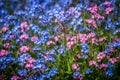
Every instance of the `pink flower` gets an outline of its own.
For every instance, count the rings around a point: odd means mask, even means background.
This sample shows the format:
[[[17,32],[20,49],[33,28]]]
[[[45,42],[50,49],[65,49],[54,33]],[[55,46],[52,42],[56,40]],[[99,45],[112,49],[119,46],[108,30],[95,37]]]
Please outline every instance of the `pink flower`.
[[[95,4],[95,6],[88,8],[88,11],[93,14],[97,12],[98,10],[98,8]]]
[[[98,40],[96,38],[92,38],[92,44],[96,44],[97,45]]]
[[[87,35],[85,34],[77,34],[77,39],[81,40],[80,41],[80,42],[85,43],[88,39]]]
[[[32,64],[27,63],[26,65],[25,63],[25,68],[30,69],[31,69],[35,66]]]
[[[22,46],[20,49],[21,52],[25,53],[30,50],[28,46]]]
[[[66,36],[66,40],[69,41],[70,41],[71,37],[67,35]]]
[[[31,58],[28,58],[27,62],[30,63],[34,63],[36,60],[34,58],[30,57]]]
[[[21,30],[21,32],[24,32],[25,29],[29,30],[29,26],[28,26],[27,22],[22,22],[20,26]]]
[[[55,19],[54,22],[58,23],[60,21],[57,19]]]
[[[45,55],[44,57],[45,61],[48,61],[48,55]]]
[[[105,0],[104,5],[110,6],[111,4],[111,2],[107,1],[106,2]]]
[[[87,40],[88,39],[84,37],[80,39],[80,42],[85,43]]]
[[[6,32],[9,28],[6,26],[5,25],[2,29],[3,32]]]
[[[74,12],[75,8],[74,7],[70,7],[69,10],[72,12]]]
[[[98,56],[97,57],[97,58],[99,62],[104,58],[106,57],[104,56],[106,56],[104,52],[99,52]]]
[[[59,41],[59,37],[57,36],[54,37],[55,42]]]
[[[94,18],[98,20],[100,20],[98,19],[104,20],[105,17],[100,15],[101,14],[95,13],[97,14],[93,14],[92,16],[93,20]]]
[[[99,39],[99,42],[103,42],[107,39],[104,37],[103,37]]]
[[[11,80],[20,80],[20,77],[16,75],[12,76]]]
[[[59,36],[64,37],[66,35],[63,33]]]
[[[95,33],[93,32],[89,33],[87,36],[88,38],[92,38],[95,37]]]
[[[77,58],[80,59],[81,57],[81,55],[79,54],[77,54]]]
[[[108,14],[114,10],[115,9],[110,7],[105,9],[105,13]]]
[[[78,15],[81,16],[82,14],[82,12],[78,12]]]
[[[116,61],[117,63],[117,59],[115,58],[110,58],[109,60],[113,65]]]
[[[108,65],[103,63],[99,66],[99,69],[106,68],[108,68]]]
[[[96,62],[97,61],[92,60],[90,61],[89,62],[89,66],[95,65],[97,67],[98,66]]]
[[[11,39],[14,39],[15,36],[12,34],[10,36]]]
[[[53,41],[48,41],[46,44],[49,46],[55,44]]]
[[[94,28],[98,28],[98,27],[95,20],[90,19],[86,19],[86,23],[87,23],[94,27]]]
[[[79,64],[75,63],[72,65],[72,69],[74,70],[78,70],[76,71],[80,70]]]
[[[9,48],[10,44],[11,43],[6,43],[2,46],[4,46],[4,48]]]
[[[81,33],[77,34],[77,39],[81,39],[81,38],[83,34],[79,34]]]
[[[76,41],[76,36],[72,36],[70,40],[72,41]]]
[[[24,40],[28,39],[28,35],[26,34],[24,34],[20,36],[20,40]]]
[[[116,42],[120,41],[120,38],[115,38],[115,41],[118,41]]]
[[[72,36],[70,40],[72,42],[73,42],[74,45],[77,41],[77,40],[76,36]]]
[[[110,52],[113,53],[115,51],[114,48],[110,48]]]
[[[4,56],[8,55],[8,51],[4,50],[1,50],[0,53],[0,57],[3,56]]]
[[[31,41],[33,42],[37,40],[39,38],[37,36],[33,36],[32,38],[31,36]]]
[[[67,42],[67,47],[70,48],[74,45],[74,42],[70,41],[72,42]]]

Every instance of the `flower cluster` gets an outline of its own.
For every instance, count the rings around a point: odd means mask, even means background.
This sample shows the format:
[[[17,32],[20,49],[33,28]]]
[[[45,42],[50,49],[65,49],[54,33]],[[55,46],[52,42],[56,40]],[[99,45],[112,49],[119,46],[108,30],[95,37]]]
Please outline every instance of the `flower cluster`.
[[[10,80],[44,80],[48,79],[61,80],[70,80],[68,79],[85,80],[89,79],[92,80],[101,80],[105,79],[107,80],[111,79],[115,80],[120,79],[119,69],[120,61],[120,14],[120,0],[97,0],[99,1],[93,0],[25,0],[11,0],[7,1],[3,0],[0,0],[0,79]]]

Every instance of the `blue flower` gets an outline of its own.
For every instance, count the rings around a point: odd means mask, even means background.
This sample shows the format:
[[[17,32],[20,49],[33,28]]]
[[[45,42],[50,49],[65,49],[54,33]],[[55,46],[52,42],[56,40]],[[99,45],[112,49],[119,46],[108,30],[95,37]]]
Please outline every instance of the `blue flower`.
[[[19,63],[20,61],[20,65],[22,63],[30,57],[30,55],[26,53],[27,54],[23,54],[19,56],[18,61]]]
[[[64,51],[64,49],[63,48],[59,48],[58,51],[58,53],[62,54]]]
[[[2,70],[6,68],[7,66],[7,64],[3,63],[0,65],[0,70]]]
[[[86,74],[89,74],[93,72],[93,70],[89,69],[87,69],[86,72]]]
[[[81,47],[81,52],[84,53],[89,53],[89,47],[87,43],[82,43],[80,44],[82,48]]]
[[[38,46],[36,46],[33,48],[34,51],[38,51],[42,49]]]
[[[77,71],[73,73],[73,76],[76,80],[77,79],[81,77],[81,73]]]
[[[104,73],[108,76],[113,76],[113,71],[109,69]]]
[[[38,63],[32,68],[35,70],[39,70],[40,69],[44,71],[47,71],[48,69],[46,65],[45,64],[41,64],[39,63],[38,65]]]
[[[107,64],[109,68],[112,68],[116,65],[111,64],[113,63],[108,62],[105,64]]]
[[[46,55],[47,61],[55,62],[56,60],[53,56],[49,55],[47,57]]]
[[[23,70],[18,70],[18,74],[21,76],[27,76],[28,71],[25,69],[21,69]]]
[[[47,78],[49,78],[55,75],[56,74],[57,74],[58,69],[56,68],[52,68],[48,74],[47,73]]]
[[[87,59],[88,57],[89,56],[84,54],[82,57],[83,59]]]

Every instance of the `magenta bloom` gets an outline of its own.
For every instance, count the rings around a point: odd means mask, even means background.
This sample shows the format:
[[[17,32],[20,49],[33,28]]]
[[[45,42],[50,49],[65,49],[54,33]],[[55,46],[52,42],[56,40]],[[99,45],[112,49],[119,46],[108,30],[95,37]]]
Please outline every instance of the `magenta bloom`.
[[[96,62],[97,61],[92,60],[90,61],[89,62],[89,66],[95,65],[97,67],[98,66]]]
[[[98,10],[98,6],[96,4],[95,6],[88,8],[88,11],[93,14],[97,12]]]
[[[3,32],[6,32],[9,28],[6,26],[5,25],[2,29]]]
[[[28,26],[27,22],[22,22],[20,26],[21,30],[22,33],[23,31],[24,33],[25,29],[29,30],[29,24]]]
[[[4,50],[1,50],[0,53],[0,57],[3,56],[4,56],[8,55],[8,51]]]
[[[72,40],[71,42],[67,42],[67,47],[69,48],[73,48],[71,47],[75,44],[74,43]]]
[[[87,23],[94,27],[94,28],[98,28],[98,27],[95,20],[90,19],[86,19],[86,23]]]
[[[2,46],[4,46],[4,48],[9,48],[10,44],[11,43],[6,43]]]
[[[20,49],[21,52],[25,53],[30,50],[28,46],[22,46]]]
[[[28,39],[28,35],[26,34],[24,34],[20,36],[20,40],[23,40],[21,41]]]
[[[53,41],[48,41],[46,44],[49,46],[55,44]]]
[[[30,57],[30,59],[29,57],[27,61],[29,62],[27,63],[32,63],[36,61],[34,58]]]
[[[115,58],[110,58],[109,60],[113,65],[116,61],[117,63],[117,59]]]
[[[11,80],[20,80],[20,77],[15,75],[13,76],[12,76]]]
[[[105,13],[108,14],[114,10],[115,9],[110,7],[105,9]]]
[[[93,32],[89,33],[87,37],[90,38],[96,37],[94,36],[97,35]]]
[[[106,56],[104,52],[100,52],[97,57],[97,58],[99,62],[104,58],[106,57],[104,56]]]
[[[79,64],[75,63],[72,65],[72,69],[74,70],[78,70],[76,71],[80,70]]]
[[[109,6],[111,5],[111,2],[107,1],[106,1],[102,4]]]
[[[25,63],[25,68],[30,69],[31,69],[35,66],[33,64],[27,63],[26,65]]]
[[[99,42],[103,42],[107,39],[105,37],[101,37],[99,40]]]
[[[31,41],[33,42],[37,40],[39,38],[37,36],[33,36],[32,38],[31,36]]]
[[[108,68],[108,65],[103,63],[99,66],[99,69],[106,68],[104,69]]]

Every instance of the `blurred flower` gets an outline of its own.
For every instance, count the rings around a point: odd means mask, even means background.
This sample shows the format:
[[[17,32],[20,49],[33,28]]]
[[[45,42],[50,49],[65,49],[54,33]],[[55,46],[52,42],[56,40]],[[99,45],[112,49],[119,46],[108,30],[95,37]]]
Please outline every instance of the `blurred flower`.
[[[23,40],[21,41],[28,39],[28,35],[26,34],[24,34],[20,36],[20,40]]]
[[[109,60],[113,65],[116,61],[117,63],[117,59],[115,58],[110,58]]]
[[[105,54],[104,52],[99,52],[98,56],[97,57],[97,58],[99,62],[103,59],[104,59],[106,55]]]
[[[114,10],[114,8],[110,7],[105,9],[105,13],[108,14]]]
[[[2,27],[2,31],[5,32],[9,29],[7,26],[3,26],[5,27]]]
[[[11,77],[11,80],[19,80],[21,78],[19,76],[15,75]]]
[[[97,61],[92,60],[90,61],[89,62],[89,66],[95,65],[97,68],[98,64],[95,62]]]
[[[108,76],[113,76],[113,71],[109,69],[104,73]]]
[[[31,49],[27,46],[22,46],[20,49],[21,52],[25,53]]]
[[[37,40],[39,38],[37,36],[33,36],[32,38],[31,36],[31,41],[33,42]]]
[[[86,69],[86,74],[94,73],[92,72],[94,71],[90,69]]]
[[[73,63],[72,68],[74,70],[79,71],[80,69],[79,64],[75,63]]]
[[[82,80],[82,76],[80,72],[74,72],[73,75],[74,78],[77,79]]]
[[[48,46],[55,44],[53,41],[49,41],[46,43],[47,45]]]
[[[18,70],[18,74],[21,76],[27,76],[28,72],[26,69],[22,69],[24,70]]]
[[[8,51],[4,50],[1,50],[0,53],[0,57],[5,56],[9,55],[8,54]]]

